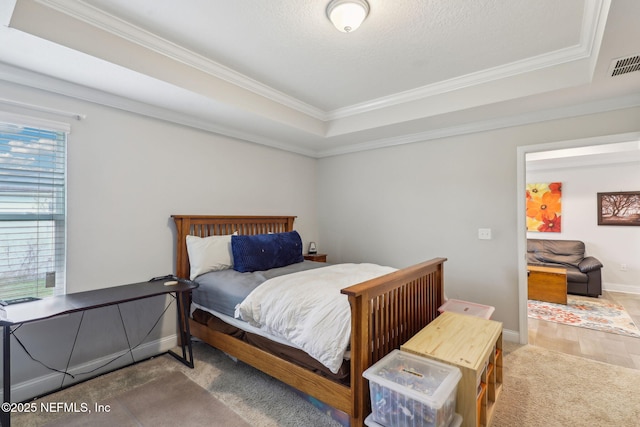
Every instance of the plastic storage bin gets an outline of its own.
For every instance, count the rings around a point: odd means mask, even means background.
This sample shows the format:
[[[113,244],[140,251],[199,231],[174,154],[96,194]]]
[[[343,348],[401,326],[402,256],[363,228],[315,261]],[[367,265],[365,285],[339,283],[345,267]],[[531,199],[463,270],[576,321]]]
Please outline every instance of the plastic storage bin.
[[[463,419],[461,415],[456,413],[455,412],[453,419],[448,426],[449,427],[460,427],[462,423]],[[364,421],[365,425],[368,427],[385,427],[380,424],[376,423],[373,419],[373,415],[371,413]]]
[[[372,412],[372,421],[387,427],[447,427],[454,418],[456,403],[456,391],[461,375],[459,368],[398,350],[394,350],[364,372],[363,376],[369,380]]]
[[[487,319],[490,319],[495,309],[494,307],[455,299],[450,299],[437,309],[441,312],[453,312],[461,314],[466,314]]]

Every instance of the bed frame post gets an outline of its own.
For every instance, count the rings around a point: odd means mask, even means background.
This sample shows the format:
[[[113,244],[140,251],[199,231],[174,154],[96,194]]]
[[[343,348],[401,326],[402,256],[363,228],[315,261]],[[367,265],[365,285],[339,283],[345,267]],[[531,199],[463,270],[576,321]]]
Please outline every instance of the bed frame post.
[[[369,305],[364,302],[368,300],[362,295],[348,295],[352,315],[351,320],[352,327],[351,331],[352,335],[351,340],[351,365],[350,376],[352,400],[351,419],[351,426],[364,426],[364,414],[368,413],[369,395],[368,385],[362,374],[370,365],[370,352],[367,344],[370,340],[370,331],[368,319],[370,318],[369,309]]]
[[[410,267],[345,288],[341,292],[348,296],[352,314],[351,349],[351,426],[363,426],[365,417],[370,411],[370,396],[368,382],[362,375],[365,370],[389,353],[400,346],[438,316],[438,309],[443,302],[443,264],[446,258],[437,258]]]
[[[176,275],[181,278],[190,278],[187,274],[189,270],[189,264],[186,246],[186,241],[185,236],[189,235],[190,227],[190,222],[188,217],[173,216],[177,232],[176,249]]]

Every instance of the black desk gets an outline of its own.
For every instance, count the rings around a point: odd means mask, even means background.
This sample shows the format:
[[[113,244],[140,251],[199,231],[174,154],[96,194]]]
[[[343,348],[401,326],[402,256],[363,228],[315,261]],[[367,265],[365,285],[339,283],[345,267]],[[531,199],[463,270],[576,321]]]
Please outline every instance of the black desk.
[[[10,355],[10,340],[12,332],[12,327],[58,316],[127,302],[172,293],[176,294],[180,343],[182,350],[182,355],[177,354],[170,350],[169,353],[189,367],[193,368],[193,357],[189,324],[189,296],[191,291],[199,285],[192,282],[181,280],[178,284],[168,286],[164,284],[168,279],[155,282],[144,282],[64,295],[60,295],[25,303],[5,306],[6,318],[0,318],[0,324],[3,328],[3,402],[10,403],[11,384]],[[0,411],[1,426],[10,427],[10,412]]]

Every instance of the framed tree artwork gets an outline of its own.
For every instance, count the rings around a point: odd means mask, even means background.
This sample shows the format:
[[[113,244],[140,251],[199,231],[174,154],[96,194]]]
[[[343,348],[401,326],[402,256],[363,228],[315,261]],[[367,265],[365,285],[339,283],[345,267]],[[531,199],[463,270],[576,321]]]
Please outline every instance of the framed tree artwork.
[[[640,191],[629,191],[625,192],[609,192],[597,193],[598,219],[598,225],[635,226],[640,226]]]

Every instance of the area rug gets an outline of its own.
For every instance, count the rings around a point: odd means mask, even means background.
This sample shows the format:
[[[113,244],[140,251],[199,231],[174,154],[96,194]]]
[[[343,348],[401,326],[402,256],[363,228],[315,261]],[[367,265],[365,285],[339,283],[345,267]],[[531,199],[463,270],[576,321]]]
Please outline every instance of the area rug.
[[[528,300],[528,317],[536,319],[596,330],[604,332],[634,337],[640,337],[640,331],[631,318],[621,305],[603,298],[593,298],[569,295],[567,305],[551,303],[534,300]]]

